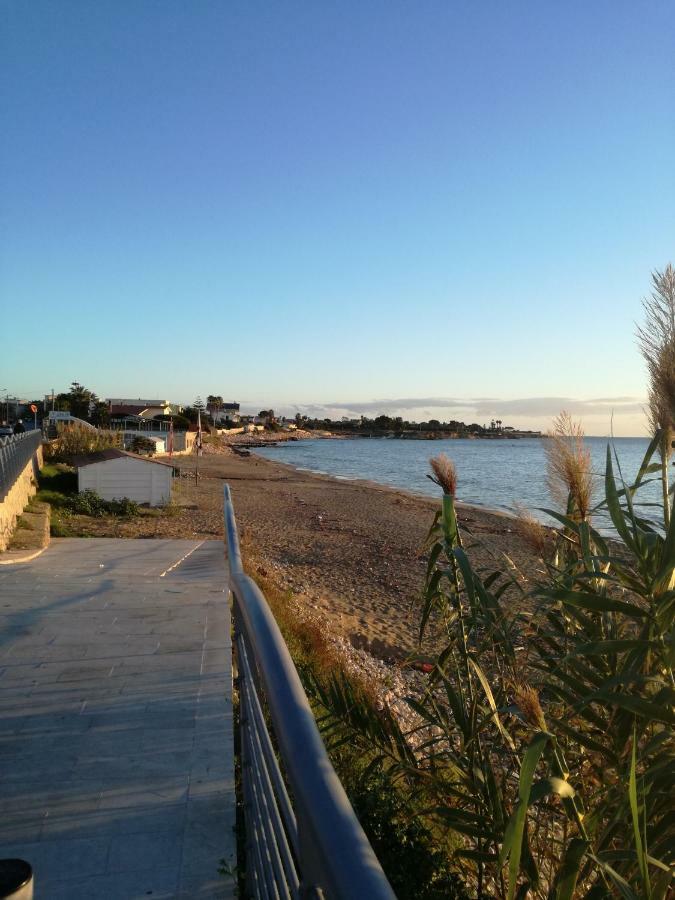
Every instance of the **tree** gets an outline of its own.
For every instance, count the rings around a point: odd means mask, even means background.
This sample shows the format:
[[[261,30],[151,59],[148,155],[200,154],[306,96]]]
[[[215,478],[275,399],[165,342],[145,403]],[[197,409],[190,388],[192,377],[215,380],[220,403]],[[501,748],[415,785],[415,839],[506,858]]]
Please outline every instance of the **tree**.
[[[74,380],[68,393],[61,393],[56,396],[54,403],[54,409],[62,411],[69,411],[71,415],[78,418],[88,419],[91,401],[95,395],[89,390],[79,383]]]
[[[53,407],[55,411],[70,411],[70,393],[58,393],[54,398]]]
[[[224,402],[223,397],[219,395],[208,395],[207,398],[206,404],[209,409],[213,409],[217,411],[223,408]]]
[[[131,451],[140,455],[144,455],[153,456],[157,450],[154,442],[146,437],[141,435],[138,435],[132,440]]]
[[[98,427],[106,427],[109,425],[110,419],[108,404],[101,400],[94,394],[92,394],[92,399],[93,405],[90,416],[90,422]]]
[[[193,405],[194,409],[201,411],[205,410],[205,405],[202,399],[198,396],[195,400]]]
[[[173,421],[174,429],[176,431],[184,431],[188,430],[190,424],[190,420],[188,417],[178,414],[168,415],[170,414],[160,414],[153,417],[153,421],[169,423],[169,422]],[[196,422],[196,414],[194,420]]]
[[[192,424],[196,424],[198,416],[198,408],[195,406],[188,406],[184,408],[183,413],[184,417]]]

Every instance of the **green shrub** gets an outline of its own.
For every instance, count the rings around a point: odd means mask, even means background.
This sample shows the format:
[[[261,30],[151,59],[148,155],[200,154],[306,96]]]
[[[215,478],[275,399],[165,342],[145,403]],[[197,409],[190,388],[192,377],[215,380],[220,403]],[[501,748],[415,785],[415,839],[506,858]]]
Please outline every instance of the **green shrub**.
[[[361,825],[366,833],[394,891],[398,900],[468,900],[469,896],[451,863],[451,857],[443,843],[428,825],[428,819],[422,815],[411,815],[409,799],[392,780],[386,769],[374,768],[368,769],[361,754],[348,749],[331,753],[333,763]]]
[[[530,593],[540,606],[533,617],[515,600],[522,587],[507,571],[482,578],[473,569],[457,521],[454,502],[456,479],[449,461],[435,460],[435,478],[444,490],[442,506],[430,534],[429,563],[422,612],[421,636],[431,615],[439,616],[449,637],[446,647],[437,655],[424,698],[409,701],[433,735],[412,767],[403,755],[397,764],[433,809],[439,825],[463,838],[452,858],[477,897],[582,896],[665,897],[670,885],[674,831],[669,786],[675,760],[672,652],[675,598],[675,524],[645,520],[635,512],[636,494],[661,464],[651,462],[661,439],[657,433],[634,484],[616,484],[611,450],[608,446],[603,504],[616,530],[617,540],[608,543],[592,526],[590,504],[590,459],[568,417],[548,448],[553,479],[563,472],[569,489],[565,514],[549,511],[562,526],[550,553],[542,560],[548,574]]]
[[[52,516],[50,526],[50,535],[53,537],[67,537],[71,536],[70,530],[64,522],[59,518],[53,515]]]
[[[142,455],[153,456],[156,450],[156,446],[154,442],[145,436],[139,435],[134,437],[130,448],[132,452]]]
[[[71,469],[63,464],[55,463],[46,463],[41,469],[38,477],[38,481],[41,495],[38,499],[45,499],[46,502],[50,502],[46,497],[42,498],[42,493],[46,491],[54,493],[67,494],[76,492],[78,485],[77,474]]]
[[[87,490],[81,493],[66,497],[60,503],[61,508],[73,514],[85,515],[95,517],[103,517],[107,515],[119,517],[131,517],[139,514],[139,504],[127,498],[106,501],[93,491]]]

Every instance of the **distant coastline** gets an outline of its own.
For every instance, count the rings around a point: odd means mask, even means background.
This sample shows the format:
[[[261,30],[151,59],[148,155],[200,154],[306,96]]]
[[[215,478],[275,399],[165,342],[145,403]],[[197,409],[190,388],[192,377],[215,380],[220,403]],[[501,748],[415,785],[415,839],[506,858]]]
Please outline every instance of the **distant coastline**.
[[[545,438],[546,434],[539,431],[519,431],[515,430],[494,432],[486,431],[482,433],[466,433],[437,430],[409,430],[401,431],[373,429],[369,432],[359,431],[350,432],[340,431],[339,436],[353,438],[382,438],[406,440],[446,440],[450,439],[475,440],[511,440]]]

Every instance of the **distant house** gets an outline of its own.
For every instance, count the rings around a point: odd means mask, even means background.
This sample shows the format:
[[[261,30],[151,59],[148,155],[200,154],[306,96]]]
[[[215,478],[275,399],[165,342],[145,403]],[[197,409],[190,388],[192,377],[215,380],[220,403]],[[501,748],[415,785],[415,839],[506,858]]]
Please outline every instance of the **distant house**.
[[[127,498],[138,503],[154,506],[164,505],[170,501],[173,466],[169,462],[140,456],[120,449],[111,448],[104,450],[73,458],[72,462],[77,471],[79,493],[90,489],[106,500],[111,500]]]
[[[230,402],[217,406],[207,406],[207,412],[212,417],[214,424],[237,424],[240,420],[240,404],[236,402]]]
[[[140,398],[134,399],[110,398],[106,400],[110,416],[123,417],[139,416],[143,418],[150,419],[157,415],[169,415],[178,413],[181,409],[177,404],[172,404],[167,400],[146,399]]]
[[[261,410],[258,415],[254,417],[254,424],[268,426],[278,423],[273,409],[268,410]]]

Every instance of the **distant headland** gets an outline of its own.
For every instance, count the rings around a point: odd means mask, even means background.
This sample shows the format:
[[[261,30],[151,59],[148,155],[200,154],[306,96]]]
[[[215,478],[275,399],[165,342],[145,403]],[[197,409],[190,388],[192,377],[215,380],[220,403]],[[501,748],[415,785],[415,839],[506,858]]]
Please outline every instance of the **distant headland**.
[[[339,420],[326,419],[311,419],[305,416],[296,415],[297,426],[307,431],[329,431],[335,434],[369,438],[376,437],[389,437],[412,440],[471,439],[509,440],[527,438],[540,438],[546,436],[540,431],[519,429],[509,425],[505,425],[502,420],[492,420],[489,424],[467,423],[454,420],[443,422],[433,419],[422,422],[409,422],[400,417],[381,415],[371,419],[364,416],[350,419],[345,417]]]

